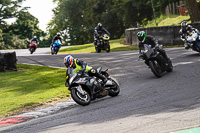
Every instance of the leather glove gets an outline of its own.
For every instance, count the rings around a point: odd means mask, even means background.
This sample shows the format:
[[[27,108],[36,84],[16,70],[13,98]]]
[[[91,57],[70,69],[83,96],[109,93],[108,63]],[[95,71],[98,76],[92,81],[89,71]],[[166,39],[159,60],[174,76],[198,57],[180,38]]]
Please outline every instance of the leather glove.
[[[85,69],[81,69],[81,71],[80,69],[78,73],[83,74],[85,71]]]
[[[140,59],[144,59],[144,55],[142,54],[140,55],[139,56]]]

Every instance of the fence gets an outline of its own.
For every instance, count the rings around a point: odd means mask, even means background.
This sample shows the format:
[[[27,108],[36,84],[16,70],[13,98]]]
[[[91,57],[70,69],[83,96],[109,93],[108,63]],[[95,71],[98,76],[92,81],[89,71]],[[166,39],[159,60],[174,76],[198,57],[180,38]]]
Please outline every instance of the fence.
[[[168,5],[167,6],[165,9],[165,14],[167,15],[171,15],[169,14],[174,15],[186,15],[186,11],[185,7],[184,2],[185,1],[181,0],[180,1],[172,3],[171,3]]]
[[[146,31],[144,32],[148,35],[151,35],[157,39],[159,43],[159,44],[166,45],[183,45],[183,43],[180,39],[179,31],[181,27],[179,26],[164,26],[162,27],[158,27],[140,28],[136,28],[126,29],[125,31],[126,43],[129,45],[138,46],[138,41],[137,36],[136,36],[139,31]],[[200,23],[196,23],[192,24],[189,25],[191,25],[195,28],[200,29]]]

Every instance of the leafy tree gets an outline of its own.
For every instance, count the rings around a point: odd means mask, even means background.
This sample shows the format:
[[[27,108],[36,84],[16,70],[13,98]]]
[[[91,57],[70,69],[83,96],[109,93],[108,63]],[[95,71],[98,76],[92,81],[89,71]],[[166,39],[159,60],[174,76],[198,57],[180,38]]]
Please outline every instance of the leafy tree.
[[[11,25],[9,29],[7,30],[12,30],[12,31],[15,35],[19,35],[20,37],[20,38],[24,39],[26,38],[31,39],[35,34],[40,35],[41,32],[43,32],[39,29],[38,24],[39,23],[38,19],[33,16],[28,12],[20,11],[18,15],[17,13],[17,19],[15,23]]]
[[[190,16],[191,22],[193,23],[199,21],[200,21],[200,10],[197,4],[197,1],[195,0],[185,0],[185,3],[188,10],[188,12]]]
[[[3,36],[1,28],[0,30],[0,49],[3,49],[4,47]]]
[[[64,40],[69,39],[71,44],[80,44],[92,42],[93,40],[94,29],[98,22],[101,22],[106,29],[111,33],[111,39],[115,39],[120,37],[123,35],[126,28],[135,27],[139,25],[144,25],[149,21],[147,20],[152,20],[153,12],[151,4],[151,0],[141,0],[143,1],[135,0],[79,0],[53,0],[58,2],[58,6],[54,10],[54,16],[53,20],[49,23],[48,30],[50,34],[50,37],[53,37],[57,32],[61,31],[64,38]],[[164,13],[164,9],[168,3],[173,0],[159,0],[157,1],[153,0],[157,14],[158,15]]]
[[[46,35],[43,31],[39,29],[38,24],[39,23],[38,19],[33,16],[28,12],[25,10],[28,8],[24,8],[20,10],[19,11],[20,4],[25,0],[0,0],[0,49],[4,49],[21,48],[26,48],[29,40],[35,35],[39,37],[42,36]],[[10,25],[8,25],[5,21],[5,19],[9,19],[10,18],[17,18],[16,22]]]
[[[16,10],[20,7],[21,7],[20,5],[22,1],[25,1],[23,0],[0,0],[0,29],[4,28],[4,25],[6,25],[5,19],[7,19],[15,17],[15,15],[16,15],[18,11]]]
[[[27,48],[27,45],[28,39],[20,39],[19,36],[15,35],[11,32],[3,35],[3,40],[5,44],[3,48],[1,49],[16,49]]]

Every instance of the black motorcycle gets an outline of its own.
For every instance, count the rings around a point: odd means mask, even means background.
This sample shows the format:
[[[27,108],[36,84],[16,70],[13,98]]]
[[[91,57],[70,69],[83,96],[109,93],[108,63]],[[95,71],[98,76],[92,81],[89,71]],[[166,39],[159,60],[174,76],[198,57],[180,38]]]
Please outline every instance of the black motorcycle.
[[[110,47],[109,40],[110,38],[108,34],[102,34],[97,41],[97,43],[95,47],[96,52],[99,53],[102,51],[100,50],[106,50],[106,52],[110,52]]]
[[[67,70],[69,75],[69,78],[68,83],[66,80],[66,84],[70,85],[69,86],[68,90],[71,91],[71,96],[74,101],[79,104],[85,106],[90,104],[91,100],[95,100],[96,98],[100,98],[104,97],[108,95],[113,97],[118,95],[120,91],[119,85],[116,79],[109,77],[109,73],[108,75],[107,70],[105,71],[101,71],[102,68],[101,67],[96,70],[100,73],[109,79],[107,80],[110,80],[109,84],[108,81],[105,85],[102,80],[97,78],[98,77],[90,77],[87,72],[83,72],[73,73],[73,70],[70,68]]]
[[[163,55],[158,51],[159,50],[155,48],[151,48],[151,46],[146,44],[144,45],[145,51],[144,49],[142,58],[145,60],[145,64],[150,67],[152,72],[153,72],[156,77],[160,78],[165,71],[170,72],[173,70],[173,66],[171,60],[169,63],[167,59],[163,57]],[[162,45],[159,46],[162,47]]]

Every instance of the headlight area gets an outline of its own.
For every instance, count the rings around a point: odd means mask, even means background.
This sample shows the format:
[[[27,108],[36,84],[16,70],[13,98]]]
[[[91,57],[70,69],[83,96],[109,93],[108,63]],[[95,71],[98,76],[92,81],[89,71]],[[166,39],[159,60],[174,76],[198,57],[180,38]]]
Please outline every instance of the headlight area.
[[[76,74],[72,76],[69,80],[69,84],[71,84],[75,78],[76,76]]]

